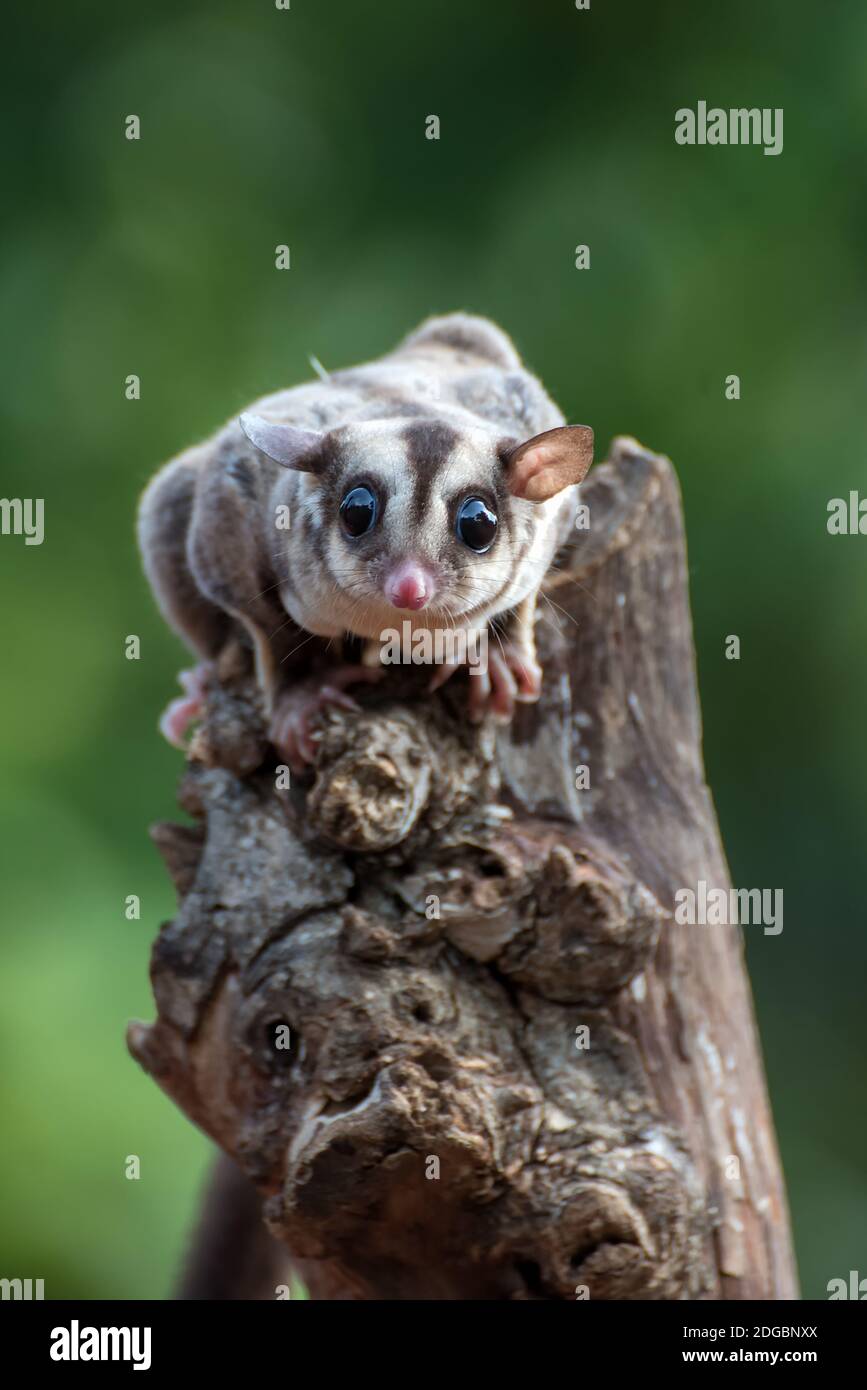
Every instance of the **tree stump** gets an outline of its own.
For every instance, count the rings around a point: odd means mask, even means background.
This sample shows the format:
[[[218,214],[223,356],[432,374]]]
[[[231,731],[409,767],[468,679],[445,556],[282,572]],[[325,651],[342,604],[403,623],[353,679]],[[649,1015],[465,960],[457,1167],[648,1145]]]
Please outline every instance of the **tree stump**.
[[[580,490],[591,516],[549,575],[538,630],[545,691],[506,728],[467,723],[460,677],[426,696],[423,672],[398,672],[364,695],[362,713],[333,712],[325,722],[313,784],[279,791],[251,675],[237,655],[227,658],[182,782],[181,803],[197,820],[193,827],[160,825],[154,834],[181,896],[177,919],[161,928],[151,963],[157,1022],[130,1025],[130,1051],[182,1110],[230,1156],[213,1203],[228,1223],[258,1189],[267,1230],[248,1234],[258,1265],[240,1296],[274,1297],[275,1272],[284,1253],[317,1299],[776,1299],[797,1297],[784,1193],[738,927],[675,925],[673,898],[679,887],[729,884],[711,800],[704,783],[680,499],[671,464],[623,438]],[[226,1297],[223,1248],[212,1234],[184,1296]],[[576,767],[589,769],[589,788],[576,791]]]

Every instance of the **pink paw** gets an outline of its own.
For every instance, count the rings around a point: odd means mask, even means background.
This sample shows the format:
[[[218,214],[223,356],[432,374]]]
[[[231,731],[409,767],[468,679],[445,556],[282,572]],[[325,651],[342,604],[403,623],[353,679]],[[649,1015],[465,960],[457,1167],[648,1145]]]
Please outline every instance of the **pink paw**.
[[[508,724],[514,716],[516,703],[532,703],[540,698],[542,683],[542,672],[534,656],[507,643],[493,643],[488,646],[487,672],[470,672],[469,716],[473,722],[480,722],[486,714],[492,714],[498,723]]]
[[[178,680],[185,694],[170,702],[160,718],[159,727],[165,738],[174,746],[182,749],[186,746],[184,740],[191,724],[201,717],[206,688],[213,669],[206,663],[200,663],[196,667],[179,672]]]
[[[498,722],[507,723],[513,718],[516,703],[532,703],[539,699],[542,686],[542,671],[533,655],[507,642],[501,643],[495,640],[488,643],[486,670],[469,669],[469,715],[472,722],[480,722],[486,714],[492,714]],[[440,666],[428,689],[435,690],[444,684],[459,667],[453,664]]]
[[[276,703],[270,729],[271,741],[294,773],[302,773],[306,766],[314,762],[320,735],[315,727],[320,714],[330,706],[354,711],[359,709],[357,702],[345,692],[344,687],[357,683],[376,683],[384,673],[381,669],[352,665],[325,671],[293,686],[282,693]]]

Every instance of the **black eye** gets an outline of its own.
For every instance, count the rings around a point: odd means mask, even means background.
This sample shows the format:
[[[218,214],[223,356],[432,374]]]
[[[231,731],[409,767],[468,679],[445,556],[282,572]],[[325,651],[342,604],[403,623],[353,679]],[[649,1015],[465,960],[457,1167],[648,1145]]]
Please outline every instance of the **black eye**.
[[[469,498],[461,504],[457,514],[456,527],[457,536],[465,544],[476,552],[481,553],[489,549],[495,538],[498,524],[496,516],[481,498]]]
[[[355,538],[362,536],[372,529],[376,519],[377,509],[376,497],[366,485],[353,488],[344,498],[339,509],[341,521],[347,534]]]

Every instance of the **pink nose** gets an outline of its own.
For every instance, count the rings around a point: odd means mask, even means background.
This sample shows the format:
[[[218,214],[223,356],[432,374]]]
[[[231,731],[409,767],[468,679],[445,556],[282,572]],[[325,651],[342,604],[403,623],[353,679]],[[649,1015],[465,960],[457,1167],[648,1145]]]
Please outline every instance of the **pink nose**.
[[[389,601],[398,609],[420,610],[433,597],[434,585],[431,575],[417,563],[405,562],[396,568],[386,580],[385,591]]]

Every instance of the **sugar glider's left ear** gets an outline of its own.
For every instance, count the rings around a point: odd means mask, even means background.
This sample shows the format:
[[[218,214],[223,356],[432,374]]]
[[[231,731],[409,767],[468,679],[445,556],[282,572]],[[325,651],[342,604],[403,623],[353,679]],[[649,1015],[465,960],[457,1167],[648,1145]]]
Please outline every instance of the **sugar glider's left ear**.
[[[541,433],[524,442],[510,452],[505,459],[508,486],[513,495],[535,502],[548,500],[568,486],[581,483],[593,460],[594,437],[592,428],[582,425],[555,428]]]

